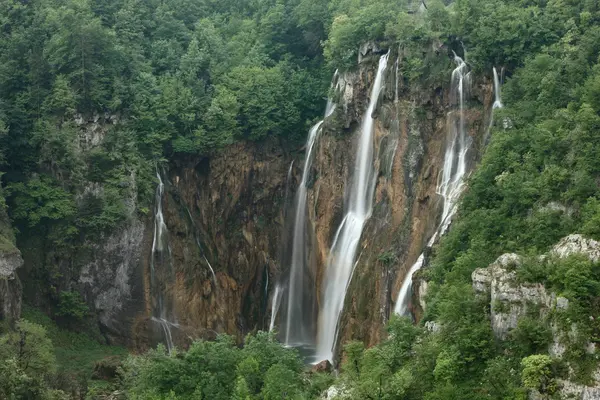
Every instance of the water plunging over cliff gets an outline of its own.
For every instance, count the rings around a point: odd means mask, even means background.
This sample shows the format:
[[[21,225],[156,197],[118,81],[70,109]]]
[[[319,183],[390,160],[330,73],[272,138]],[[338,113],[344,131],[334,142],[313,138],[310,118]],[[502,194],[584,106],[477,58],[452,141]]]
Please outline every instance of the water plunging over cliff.
[[[442,174],[435,192],[443,198],[443,208],[439,226],[427,243],[427,247],[431,247],[439,237],[446,232],[456,211],[458,200],[464,188],[464,178],[467,172],[466,156],[471,144],[471,140],[468,136],[465,124],[464,106],[471,86],[469,69],[465,61],[455,54],[455,60],[457,67],[453,70],[451,78],[451,101],[454,107],[458,106],[458,116],[456,111],[452,111],[448,114],[446,146]],[[412,276],[424,265],[425,257],[423,252],[410,269],[403,282],[396,301],[394,312],[400,315],[410,316],[409,305],[412,294]]]
[[[158,169],[156,174],[158,181],[155,197],[155,210],[154,233],[152,245],[152,252],[150,260],[151,278],[151,292],[153,304],[151,320],[160,325],[162,330],[166,345],[170,353],[174,346],[171,331],[171,327],[178,327],[177,323],[169,321],[168,311],[169,307],[165,300],[166,285],[172,273],[171,256],[171,250],[168,243],[168,231],[164,219],[162,208],[162,204],[164,192],[164,184]]]
[[[314,151],[319,132],[324,121],[323,119],[310,129],[307,142],[302,178],[295,196],[292,235],[292,246],[289,273],[287,285],[277,285],[272,300],[270,330],[274,328],[275,320],[282,301],[283,288],[287,289],[285,293],[285,318],[282,317],[281,332],[283,342],[288,346],[298,346],[309,347],[314,345],[316,314],[316,295],[315,291],[316,283],[310,275],[310,253],[307,211],[307,201],[309,178],[314,156]],[[324,118],[329,116],[335,111],[335,105],[331,98],[328,98]],[[338,73],[336,70],[332,82],[332,88],[334,86]],[[290,180],[293,163],[288,173],[288,183]]]
[[[309,175],[312,164],[313,152],[317,136],[323,121],[320,121],[310,129],[306,149],[306,154],[302,178],[296,196],[292,243],[292,250],[287,293],[287,306],[286,319],[282,329],[282,333],[285,345],[290,346],[303,346],[311,344],[314,336],[312,332],[315,319],[313,313],[315,296],[311,296],[315,286],[306,275],[309,263],[309,250],[306,227],[307,197]]]
[[[493,70],[494,80],[494,87],[495,101],[493,105],[492,109],[502,108],[503,106],[501,99],[501,86],[499,76],[496,68],[494,66]]]
[[[331,248],[323,283],[322,305],[320,310],[317,343],[317,360],[325,359],[332,360],[336,342],[338,324],[348,285],[351,279],[355,264],[355,259],[361,236],[365,223],[371,215],[375,181],[373,162],[373,133],[374,121],[372,114],[376,106],[381,89],[384,83],[384,72],[387,66],[389,53],[380,58],[377,72],[370,96],[369,105],[364,115],[358,141],[356,159],[350,187],[348,194],[347,212],[337,231]]]
[[[278,313],[281,302],[282,293],[282,289],[280,285],[278,283],[275,287],[275,290],[272,299],[271,310],[271,314],[269,328],[269,332],[273,331],[275,327],[275,323],[276,317]]]

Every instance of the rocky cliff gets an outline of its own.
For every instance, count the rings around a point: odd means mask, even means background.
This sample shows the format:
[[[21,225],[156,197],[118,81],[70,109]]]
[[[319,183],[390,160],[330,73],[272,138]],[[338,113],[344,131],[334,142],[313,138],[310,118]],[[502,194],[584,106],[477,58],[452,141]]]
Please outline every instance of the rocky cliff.
[[[4,208],[4,200],[0,191],[0,321],[7,321],[10,323],[20,317],[21,311],[21,295],[22,290],[20,281],[17,275],[17,269],[22,266],[23,260],[19,251],[14,244],[14,240],[9,221]]]
[[[192,337],[214,337],[215,333],[224,332],[240,337],[251,330],[267,328],[275,282],[288,268],[281,253],[287,238],[284,228],[285,211],[299,182],[303,154],[274,141],[258,143],[237,143],[210,157],[176,159],[158,168],[165,194],[158,198],[167,234],[166,262],[155,265],[156,213],[150,212],[145,218],[135,213],[135,195],[128,202],[129,218],[118,230],[86,244],[84,251],[69,257],[54,255],[41,260],[39,240],[27,240],[22,244],[27,272],[41,262],[70,267],[64,285],[82,292],[106,339],[142,349],[164,340],[167,326],[175,343],[183,345]],[[375,146],[377,176],[373,214],[362,235],[357,266],[351,281],[340,328],[341,340],[360,339],[371,345],[381,340],[401,283],[437,227],[442,203],[436,189],[442,168],[447,137],[448,113],[452,111],[449,87],[452,62],[450,49],[433,44],[424,51],[429,63],[440,69],[439,79],[411,78],[403,75],[406,52],[401,49],[391,54],[386,76],[386,83],[376,107]],[[340,75],[334,99],[338,105],[335,113],[326,120],[317,143],[317,153],[311,172],[308,204],[311,233],[311,251],[316,261],[314,273],[318,292],[332,239],[343,213],[346,186],[354,161],[355,133],[363,118],[380,51],[374,47],[364,47],[358,70]],[[493,101],[492,85],[488,76],[474,78],[465,118],[471,145],[467,157],[472,168],[479,158]],[[102,143],[106,135],[103,126],[118,123],[113,117],[77,121],[85,152]],[[136,184],[133,174],[128,185],[134,191]],[[36,288],[29,288],[30,300],[36,296]],[[91,184],[87,191],[94,192],[102,189]],[[161,317],[156,311],[159,304],[166,313]]]
[[[585,329],[568,319],[566,324],[562,323],[562,316],[568,315],[570,304],[568,299],[550,291],[542,283],[528,283],[518,278],[518,271],[522,266],[524,258],[516,254],[504,254],[488,267],[475,270],[472,275],[473,287],[476,293],[489,299],[490,305],[490,323],[495,336],[501,340],[508,340],[512,331],[517,328],[521,320],[529,316],[541,321],[547,321],[551,327],[552,339],[547,351],[552,357],[559,360],[566,359],[567,350],[578,351],[577,363],[584,364],[586,355],[596,358],[596,344],[587,340],[581,342],[582,338],[593,339],[584,333]],[[568,371],[557,379],[559,399],[593,399],[600,398],[600,371],[594,371],[585,384],[578,382],[573,367],[567,358]],[[575,255],[583,256],[596,264],[600,259],[600,243],[594,240],[585,238],[580,235],[570,235],[559,242],[548,254],[541,257],[538,261],[542,263],[556,259],[563,259]],[[534,391],[530,395],[531,400],[545,398]],[[593,316],[588,317],[593,320]]]
[[[436,192],[443,166],[445,149],[448,138],[448,114],[452,111],[449,86],[452,66],[448,48],[433,44],[425,53],[432,64],[446,66],[446,74],[437,82],[411,81],[402,74],[405,54],[401,51],[396,62],[390,57],[385,87],[376,108],[375,146],[377,178],[373,214],[362,235],[357,264],[349,289],[340,328],[342,342],[352,339],[362,340],[369,345],[378,343],[384,334],[384,326],[390,315],[400,287],[408,271],[423,251],[440,222],[442,199]],[[353,167],[352,155],[356,146],[354,133],[361,123],[374,73],[373,64],[378,55],[366,52],[357,72],[343,74],[340,78],[339,106],[333,117],[325,122],[314,168],[314,184],[310,196],[310,215],[317,242],[315,251],[320,275],[325,267],[332,238],[343,214],[345,184]],[[480,156],[492,103],[492,88],[487,78],[475,78],[465,116],[469,138],[472,142],[468,155],[470,169],[474,166]]]

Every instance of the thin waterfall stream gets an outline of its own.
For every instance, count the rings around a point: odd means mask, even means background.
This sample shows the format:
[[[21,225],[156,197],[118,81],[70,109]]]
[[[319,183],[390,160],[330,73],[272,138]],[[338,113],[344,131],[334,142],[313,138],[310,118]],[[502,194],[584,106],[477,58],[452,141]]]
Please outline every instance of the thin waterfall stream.
[[[451,80],[451,100],[454,105],[458,105],[458,119],[455,112],[448,113],[448,133],[442,175],[436,191],[443,198],[443,209],[440,224],[428,242],[425,248],[431,248],[439,237],[446,233],[457,210],[458,201],[464,189],[464,179],[467,172],[466,156],[471,144],[466,131],[464,111],[465,102],[468,98],[471,82],[467,63],[461,58],[454,54],[457,67],[453,70]],[[414,274],[423,267],[425,260],[425,253],[422,253],[410,269],[403,282],[396,301],[394,313],[404,316],[410,316],[409,306],[412,295],[412,283]],[[492,115],[491,119],[493,124],[493,111],[498,108],[502,108],[500,89],[500,81],[495,67],[493,68],[495,100],[492,109]]]
[[[158,181],[155,197],[155,209],[154,232],[152,246],[152,251],[150,260],[151,276],[151,293],[156,299],[152,309],[152,316],[151,320],[157,323],[161,326],[166,346],[169,353],[173,350],[174,346],[171,329],[172,327],[179,328],[179,323],[169,321],[168,306],[165,301],[165,288],[168,277],[172,274],[171,255],[171,250],[168,243],[168,230],[164,220],[162,208],[162,204],[164,193],[164,184],[160,173],[157,168],[156,176]]]
[[[384,73],[387,67],[389,53],[380,58],[377,72],[370,95],[368,107],[364,115],[359,135],[354,169],[348,194],[347,211],[345,216],[338,229],[330,251],[323,283],[322,304],[319,317],[316,356],[316,360],[328,360],[333,361],[337,334],[337,329],[347,290],[355,265],[355,258],[364,226],[371,215],[375,184],[373,162],[373,139],[374,121],[372,114],[377,104],[380,92],[384,82]]]

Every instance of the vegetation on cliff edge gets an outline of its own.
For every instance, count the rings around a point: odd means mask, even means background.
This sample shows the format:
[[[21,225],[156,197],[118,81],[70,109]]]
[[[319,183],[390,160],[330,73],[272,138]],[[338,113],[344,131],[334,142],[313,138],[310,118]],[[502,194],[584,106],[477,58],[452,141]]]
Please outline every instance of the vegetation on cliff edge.
[[[437,40],[454,48],[462,40],[475,73],[487,73],[492,66],[505,67],[504,109],[497,112],[490,145],[472,177],[451,230],[434,251],[430,268],[423,272],[431,287],[424,322],[437,321],[442,330],[434,335],[404,319],[391,320],[388,340],[368,350],[359,343],[347,343],[341,376],[335,382],[343,399],[525,399],[529,390],[536,389],[546,398],[556,397],[558,377],[588,383],[598,360],[584,348],[598,342],[599,265],[577,259],[529,265],[521,278],[546,285],[571,301],[563,324],[574,324],[581,335],[570,344],[564,361],[548,357],[548,321],[524,319],[504,343],[495,339],[491,329],[489,303],[475,296],[470,281],[472,270],[486,266],[504,252],[517,252],[535,259],[563,236],[575,231],[600,240],[600,141],[600,5],[594,0],[486,0],[426,1],[427,11],[418,14],[409,2],[384,0],[176,1],[169,2],[53,0],[18,1],[2,0],[0,4],[0,109],[3,182],[7,188],[9,213],[22,235],[39,230],[51,240],[54,252],[71,252],[80,239],[109,231],[131,215],[124,198],[150,199],[154,161],[189,155],[208,155],[235,140],[302,137],[309,123],[322,112],[328,78],[333,67],[352,68],[361,43],[372,40],[384,47],[409,49],[401,67],[408,80],[426,79],[432,68],[414,49]],[[297,353],[280,348],[267,333],[248,337],[245,348],[236,348],[226,336],[215,342],[196,342],[188,352],[168,355],[161,349],[127,359],[115,384],[129,398],[184,399],[235,399],[316,398],[331,381],[330,376],[304,373]],[[22,320],[15,331],[7,331],[0,340],[0,392],[9,399],[61,398],[60,383],[51,380],[57,365],[50,341],[41,327]],[[113,121],[100,144],[91,144],[89,127],[78,125],[94,117]],[[85,312],[72,300],[69,307],[77,315]],[[61,279],[48,271],[47,280],[56,285]]]

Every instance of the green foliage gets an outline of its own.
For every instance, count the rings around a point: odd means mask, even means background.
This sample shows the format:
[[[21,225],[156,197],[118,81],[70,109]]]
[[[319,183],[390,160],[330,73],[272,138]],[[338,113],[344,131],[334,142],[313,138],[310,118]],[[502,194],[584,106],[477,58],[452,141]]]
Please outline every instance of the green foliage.
[[[45,176],[33,178],[25,183],[16,183],[9,185],[7,189],[11,196],[15,205],[11,208],[13,218],[26,222],[29,227],[33,227],[42,222],[53,221],[63,221],[68,220],[75,215],[75,207],[73,199],[71,195],[56,184],[56,182]]]
[[[43,327],[25,320],[21,320],[17,323],[15,331],[10,331],[0,336],[0,394],[3,399],[18,400],[22,399],[43,400],[65,400],[69,397],[61,391],[52,389],[48,383],[56,371],[56,363],[53,346]]]
[[[161,398],[193,399],[200,398],[223,399],[261,399],[300,398],[307,388],[301,377],[304,366],[296,350],[286,349],[278,343],[270,333],[259,332],[247,337],[243,348],[236,347],[232,337],[220,336],[215,342],[195,341],[187,352],[167,354],[163,345],[140,356],[130,356],[124,365],[123,372],[130,399]]]
[[[97,340],[83,333],[78,333],[73,331],[60,328],[47,316],[40,311],[27,306],[23,307],[23,318],[42,326],[53,345],[53,356],[57,357],[54,367],[65,380],[75,379],[79,375],[86,377],[90,376],[97,361],[109,356],[117,356],[122,357],[127,353],[124,348],[115,346],[109,346],[102,344]]]
[[[56,315],[74,319],[77,320],[81,320],[85,318],[89,310],[87,305],[80,295],[78,291],[63,291],[59,293],[58,308]]]
[[[555,392],[557,388],[557,384],[554,379],[551,367],[552,367],[553,361],[548,355],[533,355],[522,359],[522,365],[523,369],[522,376],[523,385],[528,388],[537,390],[541,393],[547,394],[551,394]]]

